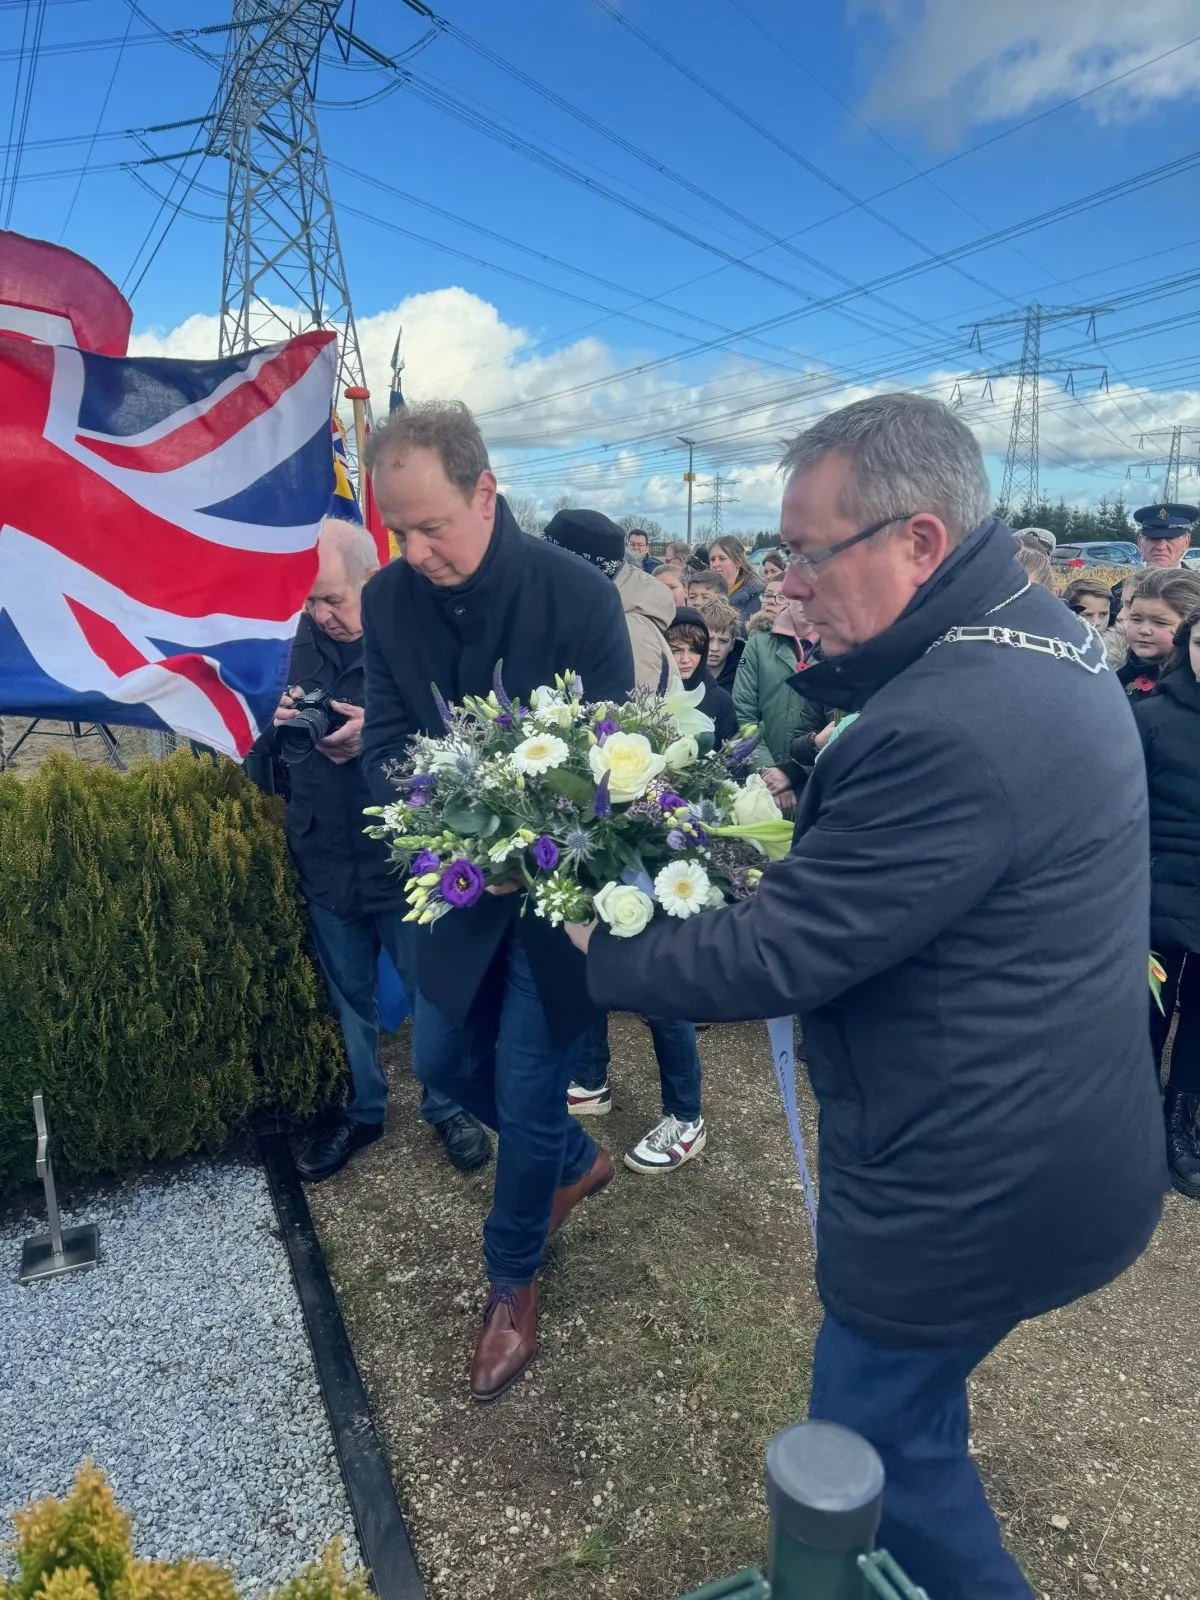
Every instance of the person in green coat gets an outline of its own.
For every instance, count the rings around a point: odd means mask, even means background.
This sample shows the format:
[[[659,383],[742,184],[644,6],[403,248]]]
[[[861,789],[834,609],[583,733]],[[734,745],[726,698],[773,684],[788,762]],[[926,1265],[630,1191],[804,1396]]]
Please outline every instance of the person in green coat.
[[[770,631],[753,631],[746,642],[733,687],[734,708],[740,724],[756,724],[761,737],[750,764],[763,775],[785,814],[791,813],[821,746],[817,743],[830,720],[822,707],[814,706],[792,688],[790,683],[803,661],[807,644],[807,622],[797,602],[784,600],[780,592],[782,579],[767,582],[762,610],[772,618]]]

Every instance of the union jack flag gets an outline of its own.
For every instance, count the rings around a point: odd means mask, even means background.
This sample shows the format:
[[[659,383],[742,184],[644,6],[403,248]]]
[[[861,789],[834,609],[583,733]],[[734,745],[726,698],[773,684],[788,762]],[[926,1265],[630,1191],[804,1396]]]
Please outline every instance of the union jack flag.
[[[317,569],[316,538],[335,482],[329,432],[336,357],[334,333],[319,331],[236,357],[209,362],[109,357],[0,334],[0,709],[12,714],[168,729],[240,758],[272,719],[286,680],[291,641]]]

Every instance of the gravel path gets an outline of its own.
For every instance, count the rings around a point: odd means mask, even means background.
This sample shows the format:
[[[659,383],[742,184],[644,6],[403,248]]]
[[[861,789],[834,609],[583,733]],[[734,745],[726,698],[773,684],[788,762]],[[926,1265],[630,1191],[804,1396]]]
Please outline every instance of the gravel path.
[[[189,1554],[230,1565],[247,1593],[288,1579],[341,1533],[351,1559],[358,1560],[351,1519],[299,1309],[263,1172],[250,1164],[196,1164],[173,1176],[143,1178],[100,1197],[82,1213],[64,1213],[64,1223],[95,1220],[101,1229],[101,1265],[97,1271],[25,1289],[16,1282],[21,1238],[45,1227],[44,1215],[5,1216],[0,1232],[0,1517],[33,1498],[66,1492],[81,1459],[89,1455],[109,1474],[120,1504],[135,1517],[135,1549],[144,1558],[174,1559]]]

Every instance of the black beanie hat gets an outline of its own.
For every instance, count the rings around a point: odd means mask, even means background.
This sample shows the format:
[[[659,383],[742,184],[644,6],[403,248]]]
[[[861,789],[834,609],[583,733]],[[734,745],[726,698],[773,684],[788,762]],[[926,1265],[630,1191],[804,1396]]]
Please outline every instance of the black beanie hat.
[[[615,578],[625,561],[625,538],[620,528],[601,512],[584,509],[567,509],[557,512],[544,530],[544,538],[550,543],[571,551],[597,567],[611,578]]]

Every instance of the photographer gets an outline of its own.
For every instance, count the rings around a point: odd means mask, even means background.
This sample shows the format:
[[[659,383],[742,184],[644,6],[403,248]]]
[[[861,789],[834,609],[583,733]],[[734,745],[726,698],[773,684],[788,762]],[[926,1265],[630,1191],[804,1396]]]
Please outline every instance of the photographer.
[[[386,949],[412,998],[411,963],[400,880],[392,873],[384,843],[366,836],[363,811],[372,802],[358,763],[363,724],[364,680],[361,591],[379,563],[372,538],[362,527],[330,518],[323,523],[318,546],[319,569],[293,644],[289,674],[291,685],[275,715],[274,753],[288,766],[291,783],[286,828],[322,969],[340,1023],[353,1081],[349,1102],[330,1126],[311,1139],[296,1163],[303,1178],[316,1181],[336,1173],[360,1147],[381,1136],[388,1088],[378,1057],[377,970],[381,946]],[[425,1088],[420,1113],[434,1127],[453,1165],[468,1172],[489,1160],[491,1145],[480,1124],[447,1096]]]

